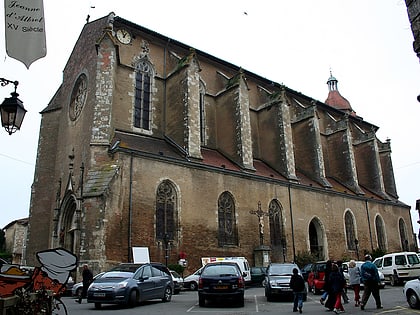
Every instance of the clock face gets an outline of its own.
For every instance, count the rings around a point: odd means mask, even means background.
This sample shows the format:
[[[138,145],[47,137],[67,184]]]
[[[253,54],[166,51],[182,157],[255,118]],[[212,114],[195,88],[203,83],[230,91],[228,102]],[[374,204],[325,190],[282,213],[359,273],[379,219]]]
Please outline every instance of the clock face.
[[[120,29],[118,30],[117,31],[116,36],[119,41],[124,44],[128,44],[131,43],[132,37],[129,31],[128,31],[124,29]]]

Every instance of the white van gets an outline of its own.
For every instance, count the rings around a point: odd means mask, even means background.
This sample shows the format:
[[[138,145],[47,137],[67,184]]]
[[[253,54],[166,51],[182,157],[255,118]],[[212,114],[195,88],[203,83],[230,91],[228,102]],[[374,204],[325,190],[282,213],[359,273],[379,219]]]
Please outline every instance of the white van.
[[[397,253],[393,253],[387,254],[374,260],[374,264],[377,266],[378,270],[382,272],[384,276],[386,281],[390,282],[391,286],[394,286],[398,284],[401,284],[405,281],[415,279],[420,276],[420,261],[418,255],[414,252],[399,252]]]
[[[241,271],[245,275],[244,279],[246,283],[250,283],[251,281],[251,274],[249,264],[246,258],[244,257],[203,257],[202,259],[201,257],[202,265],[204,266],[208,263],[215,262],[228,261],[237,263]]]

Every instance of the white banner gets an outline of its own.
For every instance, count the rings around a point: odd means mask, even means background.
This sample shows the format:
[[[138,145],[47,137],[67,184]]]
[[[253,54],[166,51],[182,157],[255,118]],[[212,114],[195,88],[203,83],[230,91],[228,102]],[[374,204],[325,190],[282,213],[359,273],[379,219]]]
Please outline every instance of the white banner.
[[[5,0],[5,26],[6,48],[7,54],[11,57],[23,62],[27,68],[35,61],[46,56],[45,23],[43,5],[43,0]]]

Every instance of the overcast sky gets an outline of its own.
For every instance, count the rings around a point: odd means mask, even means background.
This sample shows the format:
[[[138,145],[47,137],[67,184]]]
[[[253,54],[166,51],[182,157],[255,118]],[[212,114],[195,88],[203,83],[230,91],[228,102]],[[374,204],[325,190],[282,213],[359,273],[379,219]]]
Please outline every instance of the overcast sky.
[[[408,19],[405,2],[401,0],[261,0],[257,1],[243,0],[184,1],[76,0],[68,1],[44,0],[47,46],[47,56],[33,63],[28,70],[24,64],[7,56],[4,41],[4,6],[0,6],[1,17],[0,28],[0,77],[19,81],[18,92],[27,112],[21,131],[9,136],[4,130],[0,130],[0,229],[13,220],[28,217],[32,181],[34,173],[40,121],[40,111],[45,108],[62,82],[62,72],[89,13],[91,22],[112,12],[119,16],[190,46],[222,59],[323,102],[328,95],[327,80],[331,72],[338,80],[338,88],[341,94],[350,101],[352,108],[365,120],[380,127],[377,136],[382,141],[391,140],[393,166],[400,201],[411,206],[414,229],[414,233],[418,233],[418,214],[415,210],[415,201],[420,198],[419,178],[420,172],[419,126],[420,103],[415,99],[420,92],[420,64],[412,48],[413,36]],[[10,96],[13,86],[0,87],[0,101]]]

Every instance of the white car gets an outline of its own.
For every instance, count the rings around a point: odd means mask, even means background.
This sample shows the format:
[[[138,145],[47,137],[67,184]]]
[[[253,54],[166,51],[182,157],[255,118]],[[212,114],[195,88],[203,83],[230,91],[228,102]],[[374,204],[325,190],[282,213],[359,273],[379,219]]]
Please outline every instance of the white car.
[[[344,277],[345,277],[347,285],[349,285],[349,279],[348,268],[349,262],[344,262],[342,265]],[[379,269],[378,272],[380,280],[380,286],[379,286],[382,290],[385,286],[385,278],[383,274]],[[360,268],[364,261],[356,261],[356,266]],[[360,284],[361,288],[363,288],[363,283]]]
[[[201,268],[197,270],[192,274],[184,278],[184,288],[189,288],[189,289],[194,291],[198,289],[198,283],[201,272],[201,271],[203,268],[202,266]]]
[[[410,307],[414,309],[415,308],[420,308],[420,298],[419,300],[420,294],[420,278],[417,279],[411,280],[410,280],[406,282],[403,289],[403,293]]]
[[[172,270],[170,270],[170,274],[171,273],[174,285],[174,294],[178,294],[183,288],[184,284],[184,280],[176,271]]]

